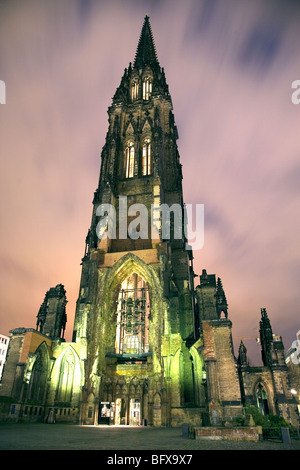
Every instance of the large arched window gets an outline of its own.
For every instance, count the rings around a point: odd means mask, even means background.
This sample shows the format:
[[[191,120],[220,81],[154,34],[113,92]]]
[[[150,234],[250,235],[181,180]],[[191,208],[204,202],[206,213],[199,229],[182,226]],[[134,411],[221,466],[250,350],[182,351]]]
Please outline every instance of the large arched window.
[[[134,176],[134,163],[135,153],[134,144],[131,140],[126,147],[125,152],[125,176],[126,178],[130,178]]]
[[[125,280],[122,284],[118,299],[117,321],[116,330],[116,354],[141,354],[149,352],[149,326],[150,304],[148,284],[138,274],[134,273]]]
[[[150,78],[148,77],[143,80],[143,99],[145,100],[149,100],[149,98],[152,92],[152,82]]]
[[[150,175],[151,173],[151,142],[149,138],[148,138],[144,140],[143,147],[142,166],[142,174],[145,175]]]
[[[45,396],[45,392],[47,384],[47,368],[48,370],[47,364],[46,349],[43,343],[36,352],[36,358],[32,370],[27,397],[28,400],[34,400],[40,402],[42,402]]]
[[[75,365],[75,360],[73,352],[70,350],[65,353],[61,363],[59,379],[56,400],[59,402],[70,402],[72,397],[72,393],[74,377]]]

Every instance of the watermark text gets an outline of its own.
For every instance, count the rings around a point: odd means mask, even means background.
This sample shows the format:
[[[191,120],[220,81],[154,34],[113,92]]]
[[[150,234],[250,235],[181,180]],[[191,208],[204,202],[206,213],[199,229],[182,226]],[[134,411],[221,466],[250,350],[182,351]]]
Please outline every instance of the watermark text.
[[[292,103],[298,105],[296,104],[300,104],[300,80],[294,80],[291,85],[291,88],[296,90],[292,93],[291,97]]]
[[[150,210],[143,204],[137,203],[133,204],[128,207],[127,200],[127,196],[119,196],[117,206],[107,203],[100,204],[97,208],[95,215],[99,217],[96,229],[97,236],[101,241],[107,238],[112,239],[125,239],[129,238],[135,240],[140,239],[165,240],[184,240],[186,249],[201,249],[204,244],[204,204],[187,204],[182,207],[180,204],[175,203],[170,206],[167,204],[151,204]]]
[[[6,104],[6,86],[4,81],[2,80],[0,80],[0,104]]]

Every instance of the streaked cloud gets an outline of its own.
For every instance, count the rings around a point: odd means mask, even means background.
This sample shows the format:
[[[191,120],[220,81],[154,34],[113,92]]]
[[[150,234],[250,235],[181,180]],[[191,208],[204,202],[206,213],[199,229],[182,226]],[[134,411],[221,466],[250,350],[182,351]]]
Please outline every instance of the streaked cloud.
[[[14,0],[1,3],[0,34],[1,78],[6,84],[6,105],[0,105],[1,199],[0,206],[2,223],[0,253],[1,287],[1,333],[7,334],[9,329],[19,326],[33,327],[39,307],[48,288],[59,283],[64,284],[69,298],[67,337],[71,337],[85,238],[90,223],[93,193],[97,186],[100,166],[100,155],[108,126],[107,109],[125,68],[134,57],[144,16],[149,13],[160,65],[164,67],[173,101],[175,117],[179,132],[178,144],[183,166],[185,202],[205,203],[205,247],[195,254],[195,271],[200,275],[202,268],[221,276],[228,300],[234,337],[255,335],[262,307],[267,307],[274,331],[282,335],[287,348],[294,339],[296,331],[300,328],[298,311],[300,263],[299,235],[299,138],[300,108],[291,103],[291,82],[299,77],[299,5],[291,1],[229,1],[170,0],[150,2],[140,1],[27,1]],[[246,345],[255,356],[257,349],[250,340]]]

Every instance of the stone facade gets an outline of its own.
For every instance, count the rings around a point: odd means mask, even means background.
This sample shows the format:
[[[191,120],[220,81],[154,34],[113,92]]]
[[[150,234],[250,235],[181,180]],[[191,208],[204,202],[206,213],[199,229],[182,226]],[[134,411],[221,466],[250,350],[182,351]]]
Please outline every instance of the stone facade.
[[[10,347],[0,393],[1,420],[52,420],[89,424],[112,423],[130,425],[176,426],[187,422],[194,426],[212,425],[219,426],[243,417],[243,406],[246,399],[253,397],[254,372],[249,370],[246,360],[240,355],[238,364],[234,356],[227,302],[221,280],[203,270],[198,287],[194,287],[193,253],[186,243],[184,230],[178,235],[178,219],[170,217],[166,224],[160,213],[151,218],[152,205],[179,206],[179,217],[184,213],[182,189],[182,171],[177,145],[178,135],[172,108],[172,102],[164,72],[158,62],[149,20],[146,15],[134,62],[125,71],[108,112],[109,123],[105,144],[102,150],[99,184],[94,194],[91,224],[87,234],[74,325],[72,343],[63,339],[66,322],[66,292],[61,284],[48,291],[38,313],[36,330],[21,328],[11,331]],[[259,382],[269,383],[269,398],[275,402],[280,395],[280,406],[270,406],[270,412],[293,418],[284,409],[290,407],[286,371],[283,365],[269,362]],[[272,348],[268,334],[265,339],[269,346],[263,350],[281,357],[280,348]],[[141,211],[142,204],[147,215],[137,223],[137,211]]]
[[[273,335],[271,324],[265,308],[261,309],[260,334],[261,351],[263,366],[259,367],[250,367],[247,355],[247,351],[242,341],[239,349],[239,353],[237,361],[241,387],[241,394],[243,403],[258,406],[262,413],[282,416],[288,422],[296,426],[299,422],[299,418],[297,402],[291,391],[292,389],[292,376],[290,371],[285,362],[284,348],[281,336]]]

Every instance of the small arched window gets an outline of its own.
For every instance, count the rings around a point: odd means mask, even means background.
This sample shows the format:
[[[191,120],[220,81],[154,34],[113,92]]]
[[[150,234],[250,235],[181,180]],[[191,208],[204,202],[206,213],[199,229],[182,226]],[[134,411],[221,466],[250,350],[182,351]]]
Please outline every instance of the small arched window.
[[[264,415],[269,414],[269,408],[267,395],[266,391],[264,387],[261,383],[259,383],[256,388],[255,392],[257,404],[257,406],[260,412]]]
[[[138,97],[138,83],[135,79],[131,84],[131,97],[132,101],[136,100]]]
[[[142,166],[142,172],[143,176],[152,174],[151,173],[151,142],[149,138],[148,138],[144,140],[143,147]]]
[[[152,82],[150,78],[148,77],[143,80],[143,99],[145,100],[149,100],[150,95],[152,92]]]
[[[130,141],[127,146],[125,150],[125,176],[126,178],[130,178],[134,176],[134,143],[131,141]]]

